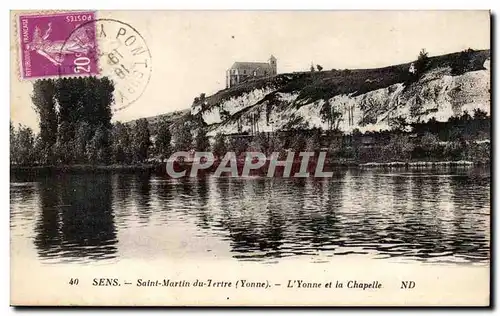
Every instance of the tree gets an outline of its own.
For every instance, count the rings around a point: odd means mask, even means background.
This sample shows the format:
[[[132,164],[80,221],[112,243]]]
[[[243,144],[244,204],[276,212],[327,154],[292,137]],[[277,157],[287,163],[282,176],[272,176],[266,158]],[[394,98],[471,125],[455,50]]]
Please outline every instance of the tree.
[[[341,138],[340,139],[337,137],[332,137],[334,138],[330,138],[328,149],[328,152],[331,157],[338,158],[341,156],[342,156],[342,150],[343,148]]]
[[[406,160],[410,159],[412,153],[414,149],[414,146],[407,135],[397,134],[393,135],[392,134],[389,144],[385,146],[384,150],[385,158],[389,160],[399,159]]]
[[[64,125],[64,136],[59,135],[58,139],[58,153],[64,156],[67,155],[62,152],[69,142],[74,142],[77,131],[84,121],[92,131],[101,128],[107,131],[103,134],[109,134],[109,130],[111,126],[111,116],[112,118],[111,106],[114,101],[113,93],[114,91],[114,86],[112,81],[106,77],[101,78],[93,77],[78,77],[76,78],[61,78],[54,81],[54,96],[58,106],[58,110],[57,114],[59,125],[59,134],[62,125]],[[107,148],[103,151],[107,151],[110,148]]]
[[[320,72],[324,69],[323,68],[321,65],[317,64],[316,67],[319,72]]]
[[[421,76],[427,69],[429,65],[429,60],[428,53],[425,49],[425,48],[420,51],[416,61],[415,64],[416,71],[415,72],[417,78],[421,77]]]
[[[83,78],[60,78],[55,81],[56,92],[55,95],[58,105],[58,119],[59,125],[58,148],[62,147],[61,139],[67,139],[65,140],[73,139],[74,135],[74,126],[77,121],[82,121],[81,108],[83,106],[82,97],[82,91],[84,87],[81,83]],[[62,125],[64,125],[64,135],[60,135]]]
[[[280,138],[278,133],[273,133],[269,140],[269,144],[268,153],[278,152],[281,155],[278,157],[282,158],[286,157],[286,152],[283,143],[282,139]]]
[[[306,144],[306,150],[309,152],[317,152],[321,150],[321,129],[314,129],[312,135],[307,139]]]
[[[439,140],[437,136],[431,133],[425,133],[420,140],[420,146],[423,151],[426,155],[426,157],[436,157],[440,148],[439,144]]]
[[[462,122],[466,122],[472,120],[472,116],[469,114],[467,110],[465,110],[460,118],[460,119]]]
[[[133,146],[133,153],[134,161],[139,162],[143,162],[147,160],[149,151],[149,148],[151,144],[150,135],[149,124],[147,120],[143,118],[138,120],[135,125],[133,133],[133,140],[132,138]]]
[[[106,77],[101,78],[93,77],[79,77],[75,78],[66,78],[58,79],[55,83],[56,91],[55,95],[59,106],[59,122],[69,122],[70,132],[72,137],[73,128],[77,122],[86,121],[93,129],[103,125],[105,129],[111,126],[110,122],[112,117],[111,106],[114,101],[113,93],[114,91],[114,86],[112,81]]]
[[[266,133],[262,132],[261,133],[257,133],[250,144],[250,150],[259,152],[267,154],[269,147],[269,142]]]
[[[462,51],[459,55],[459,56],[454,59],[451,66],[453,75],[460,75],[468,71],[473,69],[473,56],[474,50],[470,48],[469,49]]]
[[[31,139],[32,153],[28,156],[32,162],[51,163],[57,162],[62,163],[86,162],[88,157],[91,157],[93,162],[105,163],[109,161],[110,147],[109,135],[111,123],[114,86],[112,81],[106,77],[101,78],[93,77],[79,77],[75,78],[65,78],[38,80],[33,83],[33,92],[31,96],[34,108],[39,117],[40,134],[35,138],[32,131],[28,132],[24,127],[20,129],[20,133],[14,133],[13,138],[18,143],[20,135]],[[20,155],[19,144],[15,145],[13,152]],[[31,133],[30,137],[26,136]]]
[[[74,150],[73,137],[70,135],[71,131],[71,123],[64,121],[60,123],[58,129],[57,140],[55,146],[55,150],[54,154],[57,162],[67,164],[73,162],[73,156]]]
[[[12,122],[11,120],[10,123],[10,164],[14,164],[17,163],[18,149],[17,144],[18,146],[17,139],[17,134]]]
[[[465,147],[464,143],[459,140],[454,140],[456,141],[447,142],[444,147],[443,151],[445,156],[447,159],[458,160],[462,159],[465,151]]]
[[[170,156],[171,152],[171,135],[168,122],[166,120],[162,120],[159,125],[155,141],[155,147],[158,155],[162,162]]]
[[[112,115],[111,106],[114,102],[114,98],[113,94],[114,90],[114,85],[112,81],[106,77],[99,78],[95,77],[83,77],[83,91],[81,98],[82,105],[80,109],[83,120],[89,123],[94,128],[101,126],[106,129],[111,128],[111,121]]]
[[[329,100],[323,100],[325,101],[320,111],[320,114],[322,121],[327,123],[327,129],[330,131],[336,129],[338,129],[338,126],[341,120],[342,116],[340,112],[335,111],[335,108],[331,105]]]
[[[226,154],[227,150],[227,144],[225,138],[225,137],[222,133],[218,133],[215,137],[214,142],[212,149],[213,153],[215,157],[220,159]]]
[[[206,95],[205,93],[201,93],[198,97],[195,97],[191,107],[193,108],[191,109],[200,109],[198,110],[194,110],[197,112],[195,113],[200,113],[206,110],[208,105],[208,103],[206,99]]]
[[[132,160],[132,155],[130,131],[129,127],[125,125],[118,121],[112,126],[111,135],[111,152],[113,161],[119,163],[130,163]]]
[[[221,120],[224,121],[231,117],[231,116],[229,111],[225,109],[222,109],[219,111]]]
[[[92,163],[101,163],[105,164],[109,163],[110,156],[109,147],[109,130],[103,125],[98,127],[88,145],[87,146],[87,153],[88,161]]]
[[[359,128],[355,128],[354,130],[353,128],[352,135],[355,137],[359,137],[363,134],[362,133]]]
[[[311,62],[310,70],[311,72],[315,72],[315,69],[313,64]]]
[[[396,116],[398,117],[394,117],[389,120],[389,126],[393,128],[391,129],[394,131],[400,131],[398,132],[406,131],[409,126],[409,124],[404,116]]]
[[[74,146],[74,156],[76,161],[82,163],[87,161],[87,146],[93,136],[93,132],[90,126],[87,122],[80,122],[75,133]]]
[[[18,164],[25,165],[33,164],[35,162],[34,155],[35,154],[34,149],[34,135],[32,129],[26,126],[20,124],[17,131],[16,135],[14,139],[14,162]]]
[[[33,157],[34,161],[38,164],[47,165],[51,165],[55,163],[56,161],[55,152],[55,144],[51,146],[47,146],[47,144],[41,139],[40,134],[39,134],[35,136],[34,147],[34,153]]]
[[[192,147],[193,138],[191,132],[191,130],[187,122],[183,122],[175,131],[174,137],[175,143],[174,147],[177,152],[182,151],[188,151],[193,148]]]
[[[300,152],[305,151],[307,143],[306,145],[307,140],[305,136],[302,132],[297,132],[293,138],[292,137],[292,141],[290,145],[291,149],[292,149],[296,152]]]
[[[231,138],[229,143],[229,147],[231,151],[235,152],[236,156],[240,156],[243,152],[246,152],[249,146],[249,141],[247,137],[234,137],[232,138]]]
[[[195,139],[195,147],[196,151],[201,152],[205,152],[210,149],[210,144],[209,139],[204,128],[199,128],[198,132]]]
[[[40,149],[43,150],[56,144],[57,139],[58,119],[55,106],[56,104],[56,86],[53,79],[45,79],[43,80],[38,80],[33,83],[33,93],[31,97],[35,110],[39,116],[40,140]]]
[[[474,119],[479,119],[481,120],[489,118],[487,112],[482,110],[478,108],[475,108],[473,114]]]

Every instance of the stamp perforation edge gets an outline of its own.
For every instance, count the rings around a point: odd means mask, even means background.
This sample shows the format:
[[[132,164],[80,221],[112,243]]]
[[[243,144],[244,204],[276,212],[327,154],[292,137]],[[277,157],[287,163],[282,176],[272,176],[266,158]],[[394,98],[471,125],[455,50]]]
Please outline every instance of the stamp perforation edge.
[[[18,81],[25,82],[48,79],[65,78],[77,78],[91,76],[98,76],[99,74],[90,75],[92,74],[71,74],[63,75],[59,74],[38,76],[24,77],[22,71],[22,41],[20,35],[20,16],[26,16],[31,18],[42,17],[46,17],[47,15],[58,16],[62,16],[68,14],[73,14],[93,12],[94,16],[94,21],[98,19],[98,10],[83,10],[79,9],[77,10],[21,10],[17,11],[11,10],[11,26],[12,28],[10,34],[11,36],[10,51],[15,50],[15,70],[12,67],[12,61],[11,64],[11,71],[15,71],[17,79]],[[95,62],[98,71],[100,69],[99,58],[97,58]],[[99,45],[96,45],[96,51],[99,52]],[[97,36],[95,40],[97,44]],[[12,52],[11,57],[12,59]]]

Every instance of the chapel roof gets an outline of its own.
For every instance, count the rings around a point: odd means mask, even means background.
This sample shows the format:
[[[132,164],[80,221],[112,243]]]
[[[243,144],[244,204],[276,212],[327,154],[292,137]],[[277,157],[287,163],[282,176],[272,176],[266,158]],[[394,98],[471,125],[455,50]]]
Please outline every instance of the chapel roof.
[[[254,70],[258,68],[267,69],[271,69],[271,67],[268,63],[262,62],[235,62],[231,67],[230,69],[250,70]]]

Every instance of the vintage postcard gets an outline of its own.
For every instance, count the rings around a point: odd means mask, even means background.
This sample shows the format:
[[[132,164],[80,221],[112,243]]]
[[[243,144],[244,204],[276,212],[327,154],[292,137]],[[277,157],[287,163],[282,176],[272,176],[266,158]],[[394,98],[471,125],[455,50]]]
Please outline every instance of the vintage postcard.
[[[490,11],[68,11],[11,11],[10,226],[11,305],[98,306],[490,306],[491,216],[491,92]]]

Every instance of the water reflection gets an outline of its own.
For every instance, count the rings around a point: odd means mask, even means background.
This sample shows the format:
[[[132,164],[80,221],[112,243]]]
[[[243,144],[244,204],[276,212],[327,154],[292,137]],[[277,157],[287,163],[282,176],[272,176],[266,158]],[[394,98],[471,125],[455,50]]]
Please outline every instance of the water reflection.
[[[119,258],[125,253],[140,257],[140,252],[128,251],[127,247],[138,247],[134,239],[157,241],[140,245],[148,248],[146,253],[159,253],[153,247],[170,247],[173,243],[172,232],[181,231],[174,238],[186,243],[199,243],[200,238],[208,244],[196,249],[202,257],[208,251],[216,251],[211,242],[226,244],[231,253],[216,252],[217,256],[230,256],[238,260],[267,260],[293,256],[333,256],[357,254],[377,258],[400,257],[426,261],[484,261],[489,259],[490,176],[488,171],[448,171],[444,173],[400,172],[393,173],[356,170],[341,170],[331,179],[214,178],[209,176],[171,180],[151,175],[76,175],[26,180],[13,179],[11,185],[11,229],[15,238],[33,238],[38,257],[59,260],[89,260]],[[36,216],[26,216],[27,209]],[[31,230],[27,228],[31,222],[35,223]],[[120,248],[118,242],[121,238],[124,242]]]
[[[40,209],[40,215],[36,221],[34,242],[40,257],[74,259],[96,259],[111,258],[116,256],[116,231],[112,206],[112,192],[111,179],[107,176],[95,175],[97,176],[65,176],[58,178],[56,182],[47,180],[40,182],[38,193]]]
[[[152,214],[151,199],[151,188],[150,177],[147,173],[142,175],[139,175],[133,178],[133,185],[132,194],[131,198],[136,202],[136,210],[138,214],[139,223],[144,224],[148,223]]]

